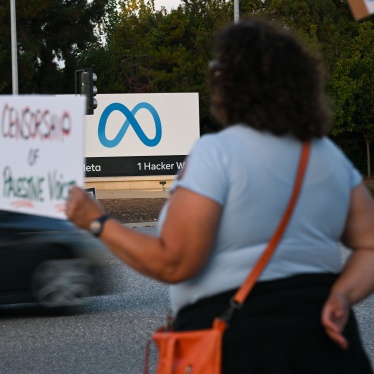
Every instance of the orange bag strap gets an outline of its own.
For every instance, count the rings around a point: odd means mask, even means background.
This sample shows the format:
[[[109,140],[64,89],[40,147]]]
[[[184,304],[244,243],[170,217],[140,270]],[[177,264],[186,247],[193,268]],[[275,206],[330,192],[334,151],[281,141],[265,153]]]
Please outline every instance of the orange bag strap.
[[[231,316],[235,309],[239,309],[254,286],[258,278],[269,261],[281,239],[289,222],[295,207],[303,182],[310,153],[311,143],[308,141],[303,144],[299,163],[296,178],[294,185],[293,191],[286,210],[281,221],[278,226],[271,240],[243,284],[237,291],[230,301],[230,309],[226,311],[222,318],[226,321],[230,320]]]

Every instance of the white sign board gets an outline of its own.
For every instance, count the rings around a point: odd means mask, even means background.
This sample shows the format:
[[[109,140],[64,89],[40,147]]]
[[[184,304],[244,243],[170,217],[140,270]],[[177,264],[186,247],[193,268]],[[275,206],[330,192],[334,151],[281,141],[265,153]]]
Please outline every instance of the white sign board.
[[[156,93],[154,94],[107,94],[97,95],[98,106],[93,115],[86,117],[86,161],[85,168],[86,176],[91,177],[157,175],[175,175],[183,163],[184,157],[188,155],[194,143],[200,136],[199,105],[197,93]]]
[[[82,165],[84,158],[84,137],[85,101],[83,97],[68,96],[64,97],[46,96],[0,96],[0,209],[65,219],[65,202],[73,185],[84,185],[84,174],[82,170]]]

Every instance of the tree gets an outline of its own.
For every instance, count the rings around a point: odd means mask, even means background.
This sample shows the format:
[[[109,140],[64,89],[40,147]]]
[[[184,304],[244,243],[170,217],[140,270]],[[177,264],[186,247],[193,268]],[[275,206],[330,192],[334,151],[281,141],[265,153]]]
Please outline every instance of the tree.
[[[201,0],[186,1],[180,6],[169,13],[165,10],[156,11],[151,1],[137,0],[132,0],[125,3],[120,3],[120,7],[105,19],[102,30],[107,43],[81,55],[81,62],[90,60],[95,61],[95,67],[100,78],[100,92],[116,93],[123,92],[129,93],[142,92],[199,92],[200,106],[201,132],[216,131],[217,126],[210,114],[209,107],[209,97],[207,87],[207,67],[212,55],[213,36],[215,31],[229,20],[232,16],[231,2],[222,0],[205,1]]]
[[[19,93],[57,94],[62,93],[74,93],[74,71],[77,67],[77,56],[81,50],[87,49],[98,39],[94,29],[100,21],[105,11],[108,0],[95,0],[91,1],[83,0],[51,0],[47,1],[39,0],[17,0],[16,4],[18,52]],[[10,17],[9,1],[0,4],[0,21],[2,38],[0,42],[1,59],[0,82],[1,93],[11,93]],[[66,64],[64,68],[60,68],[62,63]]]
[[[371,176],[371,164],[370,145],[373,141],[374,137],[374,66],[373,58],[374,52],[374,24],[369,21],[365,21],[359,24],[357,34],[353,39],[349,50],[336,62],[331,79],[331,84],[335,98],[336,110],[336,121],[340,126],[334,131],[337,133],[344,131],[349,131],[360,132],[364,139],[366,147],[367,171],[368,178]]]

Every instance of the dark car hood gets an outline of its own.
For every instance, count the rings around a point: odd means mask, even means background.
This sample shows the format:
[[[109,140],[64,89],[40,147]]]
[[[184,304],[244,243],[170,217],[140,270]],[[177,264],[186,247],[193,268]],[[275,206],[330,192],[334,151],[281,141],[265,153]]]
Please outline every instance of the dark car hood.
[[[13,212],[0,210],[0,229],[18,229],[24,231],[72,231],[77,230],[76,226],[69,221],[61,219],[58,219],[47,217]]]

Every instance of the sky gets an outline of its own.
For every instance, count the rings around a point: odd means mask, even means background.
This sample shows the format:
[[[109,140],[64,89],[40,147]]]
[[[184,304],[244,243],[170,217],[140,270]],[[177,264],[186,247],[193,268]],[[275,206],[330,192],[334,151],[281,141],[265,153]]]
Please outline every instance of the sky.
[[[172,8],[177,8],[178,6],[181,2],[180,0],[154,0],[155,5],[156,9],[160,9],[163,5],[169,12]]]

